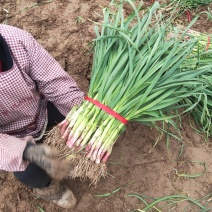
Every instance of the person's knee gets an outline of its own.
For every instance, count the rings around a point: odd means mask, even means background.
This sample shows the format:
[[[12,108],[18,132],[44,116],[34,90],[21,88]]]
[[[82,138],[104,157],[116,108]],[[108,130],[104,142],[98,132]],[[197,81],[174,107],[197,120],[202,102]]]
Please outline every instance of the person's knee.
[[[22,183],[32,188],[43,188],[47,186],[48,186],[51,181],[51,178],[41,169],[37,166],[33,164],[29,164],[25,171],[18,172],[14,172],[14,176]]]

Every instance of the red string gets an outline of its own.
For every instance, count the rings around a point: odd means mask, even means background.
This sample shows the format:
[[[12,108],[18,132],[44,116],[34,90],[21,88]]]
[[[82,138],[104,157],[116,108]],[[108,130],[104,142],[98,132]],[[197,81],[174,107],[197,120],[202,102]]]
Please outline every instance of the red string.
[[[210,36],[208,34],[208,41],[206,45],[206,49],[205,49],[207,52],[210,45]]]
[[[105,105],[100,103],[100,102],[91,98],[87,96],[85,96],[85,100],[86,100],[92,103],[106,112],[111,115],[115,118],[119,120],[121,122],[126,125],[128,121],[128,120],[123,117],[119,114],[117,113],[113,110]]]
[[[191,20],[191,16],[190,11],[186,10],[187,15],[189,23]]]

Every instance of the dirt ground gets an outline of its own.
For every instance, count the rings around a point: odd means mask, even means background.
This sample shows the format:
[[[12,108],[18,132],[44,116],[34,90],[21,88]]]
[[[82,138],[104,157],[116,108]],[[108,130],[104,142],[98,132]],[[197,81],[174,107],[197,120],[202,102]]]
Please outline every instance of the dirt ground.
[[[81,182],[77,179],[64,181],[72,189],[78,200],[78,204],[75,209],[67,211],[84,212],[96,212],[100,211],[111,212],[125,212],[144,207],[136,197],[126,197],[130,194],[143,194],[157,198],[168,195],[181,194],[192,198],[197,199],[212,193],[212,144],[210,140],[207,146],[203,138],[194,132],[191,128],[189,122],[189,116],[184,116],[182,122],[182,131],[185,147],[180,162],[173,161],[169,159],[167,151],[165,137],[161,139],[158,145],[150,152],[159,133],[155,130],[137,123],[128,123],[127,129],[119,139],[114,147],[108,164],[109,174],[105,179],[101,179],[97,187],[89,186],[89,182]],[[42,44],[61,65],[77,82],[80,88],[86,93],[90,84],[87,78],[90,72],[92,65],[92,53],[89,53],[87,45],[94,37],[93,28],[94,24],[87,19],[98,21],[100,20],[95,12],[101,13],[103,7],[108,6],[111,1],[103,0],[54,0],[49,3],[36,5],[40,1],[32,0],[27,1],[23,0],[0,0],[0,23],[4,23],[18,27],[31,33],[41,45]],[[15,211],[22,212],[30,212],[43,211],[47,212],[60,211],[66,211],[61,209],[54,205],[44,201],[34,196],[31,189],[26,187],[17,181],[11,173],[6,173],[2,172],[0,175],[0,211],[5,212]],[[194,28],[202,32],[212,33],[212,22],[206,20],[206,16],[202,16],[196,23]],[[172,143],[172,158],[176,159],[179,148],[178,142],[173,140]],[[196,178],[190,178],[180,177],[176,174],[194,174],[205,173],[201,176]],[[104,197],[99,197],[96,195],[109,193],[118,188],[121,188],[118,191],[111,195]],[[181,212],[186,204],[180,204],[171,211]],[[186,14],[182,14],[181,23],[187,24],[188,22]],[[201,161],[202,165],[198,163],[192,163],[189,161]],[[196,206],[189,211],[198,211]],[[204,163],[208,167],[204,173]],[[207,202],[212,208],[212,201]],[[150,5],[150,0],[145,2]]]

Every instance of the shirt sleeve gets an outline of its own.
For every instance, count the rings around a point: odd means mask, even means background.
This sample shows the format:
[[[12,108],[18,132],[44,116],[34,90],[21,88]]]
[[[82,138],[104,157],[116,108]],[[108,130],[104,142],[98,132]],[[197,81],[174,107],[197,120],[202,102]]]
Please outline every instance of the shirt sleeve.
[[[0,170],[9,171],[9,172],[20,171],[24,171],[29,163],[29,162],[23,160],[23,153],[26,146],[27,142],[33,142],[33,138],[30,136],[29,136],[22,138],[18,138],[5,134],[1,134],[0,132]]]
[[[30,68],[30,76],[37,84],[39,92],[49,101],[53,102],[53,103],[64,116],[66,116],[72,107],[77,104],[80,105],[84,97],[84,93],[79,89],[76,83],[69,74],[66,73],[60,65],[29,33],[29,40],[27,50],[29,54]]]

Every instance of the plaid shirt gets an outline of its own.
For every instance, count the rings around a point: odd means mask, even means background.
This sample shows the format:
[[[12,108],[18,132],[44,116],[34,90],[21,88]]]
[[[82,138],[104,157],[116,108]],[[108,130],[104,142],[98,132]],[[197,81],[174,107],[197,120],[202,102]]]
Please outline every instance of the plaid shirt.
[[[51,101],[65,117],[75,104],[81,104],[84,94],[77,86],[75,82],[49,54],[49,53],[42,48],[29,33],[14,27],[0,24],[0,34],[4,42],[0,44],[1,51],[0,58],[2,55],[2,48],[5,48],[5,41],[9,54],[6,54],[8,65],[9,68],[0,73],[0,159],[0,170],[11,171],[20,171],[25,170],[27,163],[22,160],[23,152],[27,143],[33,141],[33,137],[39,136],[46,123],[47,115],[47,101]],[[3,70],[4,68],[4,61],[1,57],[3,61]]]

